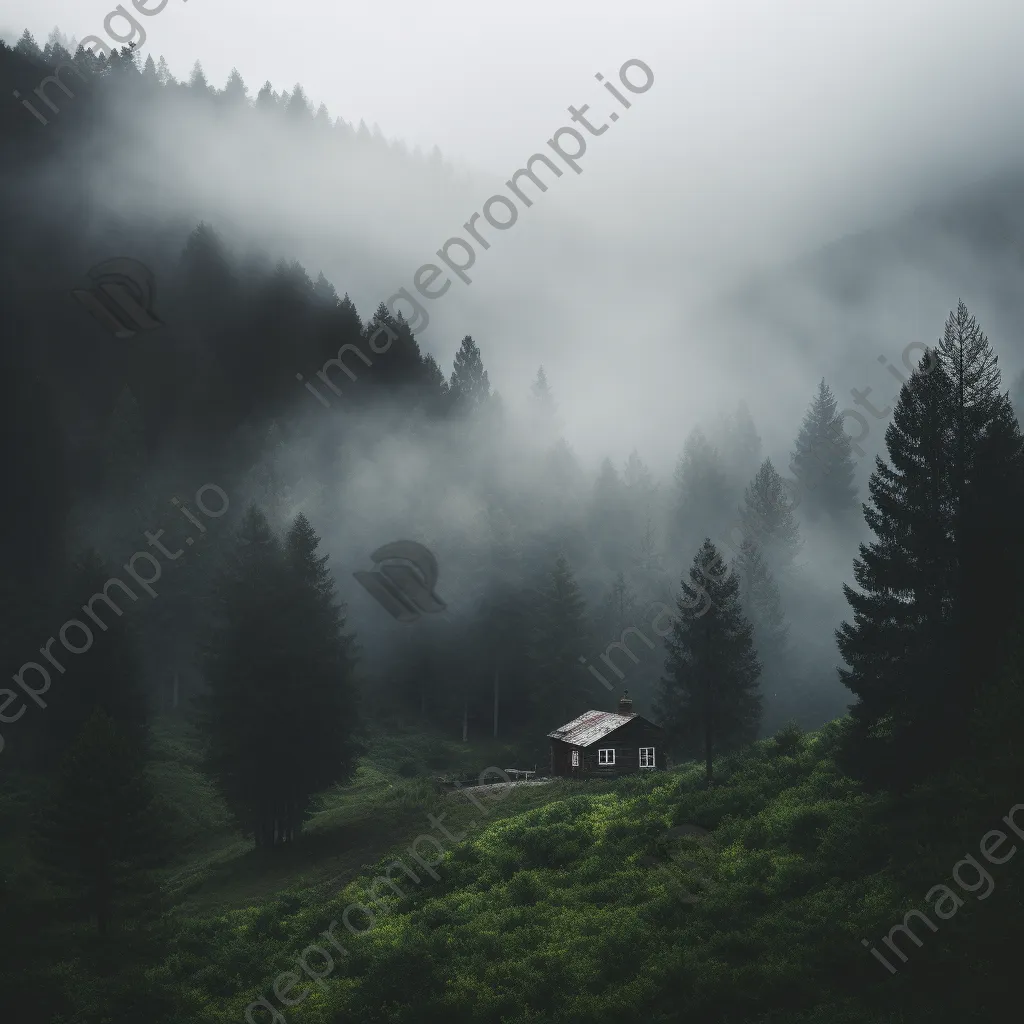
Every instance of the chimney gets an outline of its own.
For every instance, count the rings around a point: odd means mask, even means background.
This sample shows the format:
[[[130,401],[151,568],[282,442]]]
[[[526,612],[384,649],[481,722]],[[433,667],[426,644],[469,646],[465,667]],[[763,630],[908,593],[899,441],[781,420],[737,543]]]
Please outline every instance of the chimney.
[[[618,709],[618,715],[629,716],[634,715],[632,701],[628,696],[628,690],[625,690],[619,702]]]

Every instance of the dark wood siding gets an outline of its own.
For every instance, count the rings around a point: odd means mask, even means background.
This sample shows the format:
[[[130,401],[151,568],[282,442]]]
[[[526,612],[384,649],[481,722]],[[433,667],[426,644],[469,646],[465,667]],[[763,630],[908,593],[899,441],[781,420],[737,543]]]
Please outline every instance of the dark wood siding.
[[[575,777],[611,777],[651,770],[666,770],[663,730],[638,716],[589,746],[582,748],[557,740],[551,740],[551,769],[553,775]],[[655,763],[652,769],[639,767],[639,751],[641,747],[653,747],[655,752]],[[598,764],[599,749],[611,748],[615,750],[615,764],[611,766]],[[571,754],[573,750],[580,750],[580,767],[575,769],[571,765]]]

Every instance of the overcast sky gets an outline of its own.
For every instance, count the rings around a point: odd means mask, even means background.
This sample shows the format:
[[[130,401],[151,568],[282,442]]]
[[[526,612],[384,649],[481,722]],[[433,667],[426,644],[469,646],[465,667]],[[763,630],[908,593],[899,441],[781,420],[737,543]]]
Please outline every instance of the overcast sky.
[[[592,123],[610,128],[588,142],[580,176],[568,172],[479,262],[473,288],[452,291],[435,319],[444,339],[423,342],[447,366],[462,333],[477,335],[502,393],[522,393],[540,361],[568,403],[572,441],[622,458],[635,443],[653,460],[677,454],[686,428],[665,410],[709,409],[710,397],[745,389],[756,418],[782,401],[798,409],[779,425],[779,437],[790,436],[817,379],[830,366],[826,333],[838,335],[839,314],[809,295],[798,298],[825,346],[814,360],[790,348],[766,365],[739,367],[731,356],[714,362],[722,337],[687,334],[696,309],[758,268],[782,267],[801,253],[893,218],[920,202],[1024,160],[1017,124],[1024,94],[1024,5],[1018,0],[718,0],[702,3],[519,0],[506,6],[456,0],[380,0],[374,3],[169,0],[162,11],[145,19],[143,53],[165,56],[174,74],[185,79],[197,58],[218,87],[236,65],[253,95],[268,78],[277,92],[301,83],[312,101],[351,122],[378,123],[385,136],[441,151],[475,175],[459,212],[422,230],[407,229],[398,198],[381,240],[394,268],[359,291],[355,276],[335,283],[352,291],[361,312],[407,280],[485,199],[569,120],[568,105],[590,104]],[[111,0],[4,0],[0,29],[12,41],[27,26],[41,45],[55,24],[70,36],[101,35]],[[956,277],[914,297],[878,315],[898,336],[865,354],[861,383],[871,383],[880,351],[896,363],[926,300],[937,307],[923,329],[933,338],[962,281]],[[295,255],[313,272],[331,267],[314,247],[313,234],[354,215],[339,196],[337,220],[326,218],[323,192],[312,214],[286,194],[281,210],[260,210],[293,227]],[[619,67],[632,58],[648,64],[655,83],[626,110],[594,79],[597,72],[621,89]],[[631,348],[660,361],[655,379],[622,372],[622,352]],[[216,184],[197,170],[192,188],[212,204]],[[237,201],[238,175],[224,175],[222,207]],[[566,399],[571,364],[574,395]]]

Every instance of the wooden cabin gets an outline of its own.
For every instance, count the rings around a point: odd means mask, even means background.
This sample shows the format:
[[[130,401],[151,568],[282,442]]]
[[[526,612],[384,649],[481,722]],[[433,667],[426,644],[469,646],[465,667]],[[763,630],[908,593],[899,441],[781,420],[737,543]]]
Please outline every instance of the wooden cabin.
[[[641,772],[667,769],[663,728],[632,712],[632,702],[626,690],[619,702],[617,713],[591,710],[548,734],[551,744],[551,775],[572,778],[591,778],[610,777]]]

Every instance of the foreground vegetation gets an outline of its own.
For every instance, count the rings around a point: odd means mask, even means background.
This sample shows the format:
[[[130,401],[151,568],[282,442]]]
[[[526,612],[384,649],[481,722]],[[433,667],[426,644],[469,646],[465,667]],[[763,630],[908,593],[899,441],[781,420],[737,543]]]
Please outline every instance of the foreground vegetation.
[[[706,789],[702,764],[599,784],[564,782],[515,787],[483,814],[461,794],[439,793],[428,778],[401,779],[395,761],[413,754],[414,739],[377,749],[361,762],[355,785],[324,797],[316,816],[285,858],[232,845],[225,817],[218,842],[194,845],[190,861],[166,871],[163,909],[99,947],[86,930],[69,924],[7,954],[5,991],[34,1009],[28,1019],[238,1023],[257,999],[298,1023],[443,1021],[573,1022],[695,1019],[714,1022],[990,1021],[997,979],[1007,978],[1024,930],[1018,916],[1022,877],[1015,862],[989,867],[995,889],[984,902],[954,885],[952,869],[994,827],[1024,793],[1020,759],[990,744],[1000,763],[975,761],[905,795],[868,795],[838,771],[834,758],[848,722],[836,722],[809,736],[787,731],[716,763],[717,787]],[[397,856],[416,869],[407,850],[417,835],[431,832],[427,815],[441,815],[452,836],[435,874],[414,885],[398,873],[403,899],[378,886],[376,924],[350,914],[357,937],[340,924],[347,906],[371,903],[370,885]],[[911,922],[923,946],[897,935],[907,960],[893,976],[860,943],[865,938],[876,947],[911,908],[929,910],[923,894],[938,884],[950,885],[964,901],[956,915],[932,931]],[[275,998],[273,985],[331,925],[344,950],[320,984],[278,982],[280,992],[303,1000],[289,1009]],[[714,842],[674,841],[695,866],[682,883],[701,898],[690,903],[650,858],[674,865],[666,830],[682,823],[709,828]],[[181,769],[172,784],[163,765],[164,795],[188,798],[210,828],[217,823],[216,799],[197,769]],[[996,715],[978,716],[971,729],[981,743],[1006,732]],[[254,1021],[278,1019],[262,1006],[252,1010]]]

